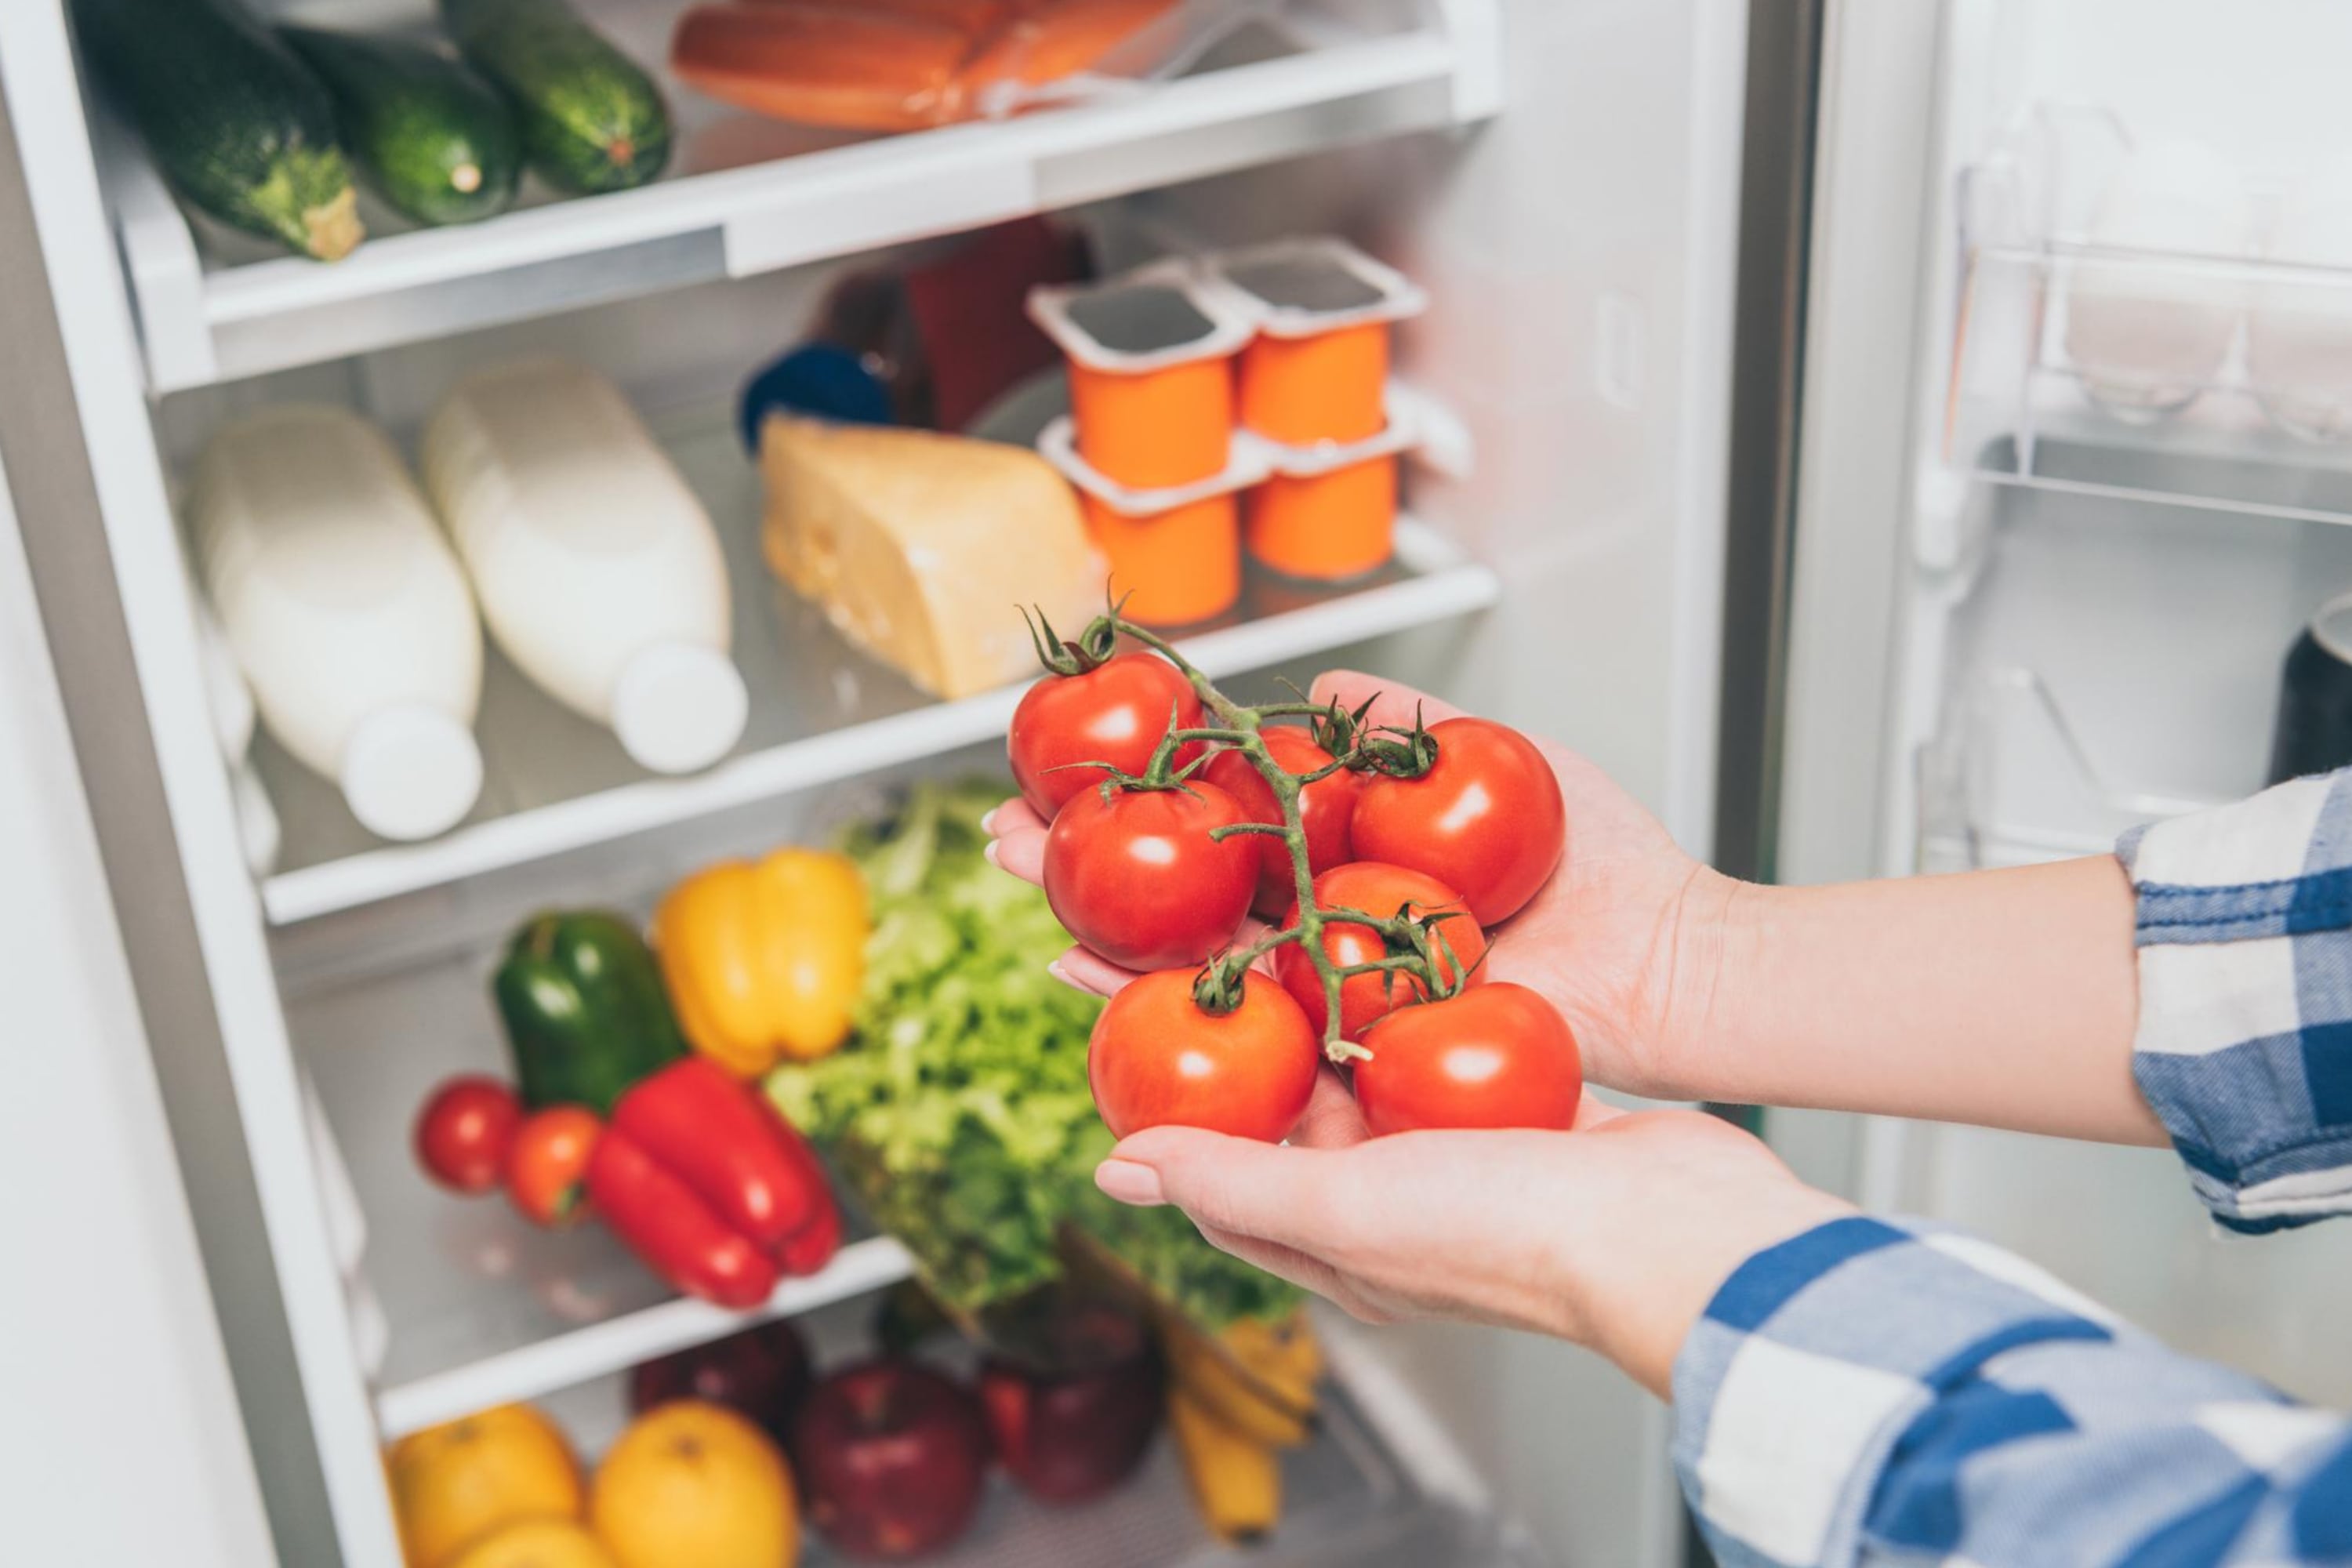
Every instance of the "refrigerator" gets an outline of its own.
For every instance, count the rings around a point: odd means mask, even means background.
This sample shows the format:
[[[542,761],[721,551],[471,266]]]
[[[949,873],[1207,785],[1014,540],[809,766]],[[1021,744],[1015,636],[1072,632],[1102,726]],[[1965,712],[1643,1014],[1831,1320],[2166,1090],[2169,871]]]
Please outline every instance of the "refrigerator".
[[[1267,693],[1336,664],[1372,669],[1582,749],[1635,792],[1688,848],[1742,876],[1796,882],[1951,870],[2103,850],[2122,826],[2260,787],[2281,658],[2305,619],[2352,580],[2352,461],[2257,348],[2263,316],[2304,324],[2324,384],[2338,271],[2265,248],[2352,131],[2330,68],[2352,50],[2352,17],[2321,0],[2230,8],[2112,0],[1268,0],[1178,76],[1040,112],[879,138],[817,135],[744,117],[667,82],[681,140],[670,172],[641,190],[524,204],[478,226],[378,231],[331,266],[274,252],[189,216],[81,71],[63,0],[0,7],[1,574],[10,981],[42,1043],[5,1112],[5,1238],[58,1279],[9,1296],[0,1363],[30,1394],[8,1463],[52,1560],[394,1568],[401,1557],[380,1454],[388,1439],[508,1400],[542,1402],[592,1458],[619,1427],[626,1369],[740,1323],[660,1289],[610,1245],[438,1197],[413,1171],[408,1119],[436,1079],[499,1059],[483,978],[505,931],[538,908],[593,902],[637,912],[698,864],[824,833],[908,780],[997,764],[1014,689],[937,703],[862,665],[758,563],[759,480],[730,427],[744,377],[805,331],[839,280],[1035,213],[1076,226],[1107,268],[1299,234],[1344,236],[1427,291],[1396,351],[1430,437],[1409,464],[1396,562],[1367,583],[1250,595],[1181,645],[1230,689]],[[688,477],[728,542],[746,739],[708,769],[656,777],[491,655],[480,712],[481,800],[446,835],[386,843],[267,736],[230,743],[178,513],[195,452],[231,417],[295,400],[355,408],[411,450],[426,412],[468,370],[548,353],[611,377]],[[1667,1414],[1589,1354],[1489,1329],[1328,1327],[1335,1414],[1290,1468],[1286,1521],[1251,1561],[1669,1566],[1695,1552],[1666,1458]],[[1790,1108],[1759,1121],[1801,1174],[1874,1205],[1953,1219],[2021,1251],[2152,1329],[2319,1400],[2352,1400],[2352,1363],[2299,1306],[2346,1261],[2326,1227],[2245,1248],[2214,1239],[2168,1156]],[[1218,1563],[1166,1455],[1109,1504],[1058,1515],[995,1494],[956,1563]],[[874,1237],[769,1303],[831,1345],[908,1259]],[[580,0],[581,13],[659,76],[678,0]],[[394,31],[425,23],[417,0],[294,0],[262,11]],[[2180,160],[2200,174],[2189,226],[2120,223],[2119,188],[2178,202]],[[139,1508],[92,1508],[97,1475],[151,1475]]]

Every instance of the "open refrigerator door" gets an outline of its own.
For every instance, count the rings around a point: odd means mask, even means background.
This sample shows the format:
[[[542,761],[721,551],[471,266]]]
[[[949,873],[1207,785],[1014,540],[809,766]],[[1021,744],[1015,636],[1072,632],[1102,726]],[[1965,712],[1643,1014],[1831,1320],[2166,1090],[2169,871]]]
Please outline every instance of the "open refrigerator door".
[[[2216,31],[2195,7],[1979,3],[1949,6],[1939,29],[1899,29],[1845,6],[1832,32],[1803,464],[1830,450],[1874,453],[1860,474],[1808,471],[1799,511],[1781,873],[1793,881],[2007,866],[2104,852],[2132,825],[2248,795],[2269,783],[2284,662],[2299,635],[2352,581],[2341,418],[2347,282],[2336,161],[2352,129],[2317,62],[2352,44],[2340,11],[2286,5]],[[2352,1392],[2352,1363],[2299,1310],[2344,1263],[2346,1238],[2308,1230],[2247,1250],[2218,1241],[2169,1152],[2092,1147],[1984,1131],[1790,1116],[1774,1121],[1868,1205],[1944,1217],[2013,1247],[2166,1340],[2326,1404]],[[1872,147],[1901,146],[1932,178],[1908,181]],[[1858,289],[1863,265],[1900,283]],[[1882,92],[1891,79],[1911,83],[1900,107]]]

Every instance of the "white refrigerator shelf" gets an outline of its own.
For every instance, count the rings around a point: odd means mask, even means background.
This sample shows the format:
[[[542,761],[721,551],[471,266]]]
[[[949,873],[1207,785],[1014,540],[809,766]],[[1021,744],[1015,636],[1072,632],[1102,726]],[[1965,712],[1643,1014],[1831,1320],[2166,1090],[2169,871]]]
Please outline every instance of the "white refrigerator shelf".
[[[1533,1568],[1545,1560],[1482,1499],[1458,1499],[1426,1487],[1378,1414],[1361,1407],[1353,1384],[1341,1376],[1328,1385],[1318,1430],[1307,1444],[1281,1454],[1283,1507],[1279,1522],[1265,1538],[1244,1546],[1220,1544],[1194,1506],[1173,1439],[1162,1429],[1136,1473],[1101,1497],[1073,1505],[1047,1506],[1024,1495],[1001,1471],[991,1478],[971,1528],[959,1540],[919,1559],[929,1568],[1034,1568],[1040,1564],[1117,1565],[1120,1568],[1242,1568],[1245,1564],[1280,1564],[1288,1568]],[[597,1457],[616,1438],[629,1418],[624,1380],[607,1379],[562,1391],[545,1405],[583,1456]],[[835,1311],[803,1321],[802,1327],[821,1368],[843,1364],[871,1352],[862,1324]],[[849,1560],[813,1530],[803,1536],[803,1568],[842,1568]]]
[[[761,1309],[740,1314],[680,1297],[649,1272],[608,1230],[593,1221],[556,1232],[530,1225],[499,1194],[467,1200],[442,1192],[419,1169],[409,1141],[413,1118],[437,1083],[457,1073],[510,1074],[488,980],[494,952],[471,951],[323,990],[289,1005],[287,1021],[319,1106],[309,1129],[319,1163],[348,1194],[335,1208],[345,1271],[364,1284],[370,1321],[354,1313],[354,1333],[382,1340],[380,1355],[367,1355],[378,1423],[387,1439],[501,1403],[538,1398],[772,1318],[798,1315],[866,1294],[907,1277],[912,1264],[898,1242],[852,1229],[850,1240],[818,1275],[784,1281]]]
[[[376,1390],[375,1402],[380,1427],[386,1441],[498,1405],[532,1400],[586,1381],[625,1371],[646,1361],[724,1337],[760,1322],[793,1316],[870,1292],[908,1277],[912,1262],[903,1247],[888,1237],[875,1237],[850,1243],[816,1276],[784,1281],[766,1304],[751,1312],[737,1312],[683,1297],[667,1300]]]
[[[369,240],[331,266],[276,252],[184,215],[131,136],[101,127],[100,168],[140,326],[150,390],[163,394],[677,287],[759,273],[1299,156],[1379,137],[1444,128],[1493,113],[1500,74],[1497,0],[1421,0],[1344,8],[1293,5],[1278,28],[1259,23],[1214,51],[1189,76],[1079,107],[893,137],[852,136],[763,121],[702,100],[660,72],[677,8],[669,0],[584,0],[582,9],[625,50],[663,76],[679,141],[670,174],[638,190],[558,201],[534,191],[517,209],[478,225],[404,231],[371,203]]]
[[[410,845],[388,845],[360,827],[337,792],[266,742],[257,745],[257,765],[282,823],[279,869],[261,884],[269,923],[286,926],[956,750],[1003,733],[1023,690],[1017,685],[949,703],[930,700],[892,670],[849,649],[820,615],[777,584],[759,556],[759,478],[725,422],[699,416],[666,436],[669,449],[718,521],[728,550],[736,598],[734,657],[751,694],[750,722],[734,755],[698,775],[658,778],[632,763],[611,734],[543,697],[492,651],[477,728],[487,763],[482,797],[467,819],[443,838]],[[1499,579],[1434,529],[1401,519],[1395,564],[1367,582],[1320,589],[1255,580],[1236,616],[1181,638],[1182,650],[1211,675],[1224,676],[1486,608],[1498,597]]]

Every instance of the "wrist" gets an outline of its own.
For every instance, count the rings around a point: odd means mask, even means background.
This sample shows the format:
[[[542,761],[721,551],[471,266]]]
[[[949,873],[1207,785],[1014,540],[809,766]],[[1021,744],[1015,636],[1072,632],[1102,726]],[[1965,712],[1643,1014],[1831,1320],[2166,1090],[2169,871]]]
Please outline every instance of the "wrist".
[[[1733,1182],[1703,1184],[1700,1190],[1669,1198],[1670,1223],[1649,1225],[1603,1268],[1587,1270],[1578,1299],[1580,1331],[1572,1334],[1661,1398],[1670,1398],[1674,1365],[1685,1342],[1720,1289],[1737,1269],[1759,1253],[1856,1211],[1851,1204],[1804,1184],[1784,1171],[1770,1174],[1750,1170]]]
[[[1657,1016],[1651,1056],[1654,1081],[1638,1089],[1654,1099],[1700,1101],[1738,1100],[1723,1069],[1725,1040],[1753,997],[1748,979],[1758,972],[1767,905],[1775,890],[1697,865],[1672,902],[1652,960],[1653,970],[1668,977]]]

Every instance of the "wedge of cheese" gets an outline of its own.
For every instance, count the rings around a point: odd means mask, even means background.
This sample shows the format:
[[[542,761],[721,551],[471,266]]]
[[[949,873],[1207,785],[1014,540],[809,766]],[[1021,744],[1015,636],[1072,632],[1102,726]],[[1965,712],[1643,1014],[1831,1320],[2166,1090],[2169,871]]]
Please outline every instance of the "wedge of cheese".
[[[776,413],[762,426],[761,463],[767,493],[762,547],[771,568],[800,595],[819,605],[842,633],[937,697],[962,698],[1038,672],[1022,607],[1040,608],[1064,635],[1072,635],[1104,608],[1107,568],[1087,538],[1077,500],[1066,482],[1035,453],[1012,446],[928,432],[814,422]]]

